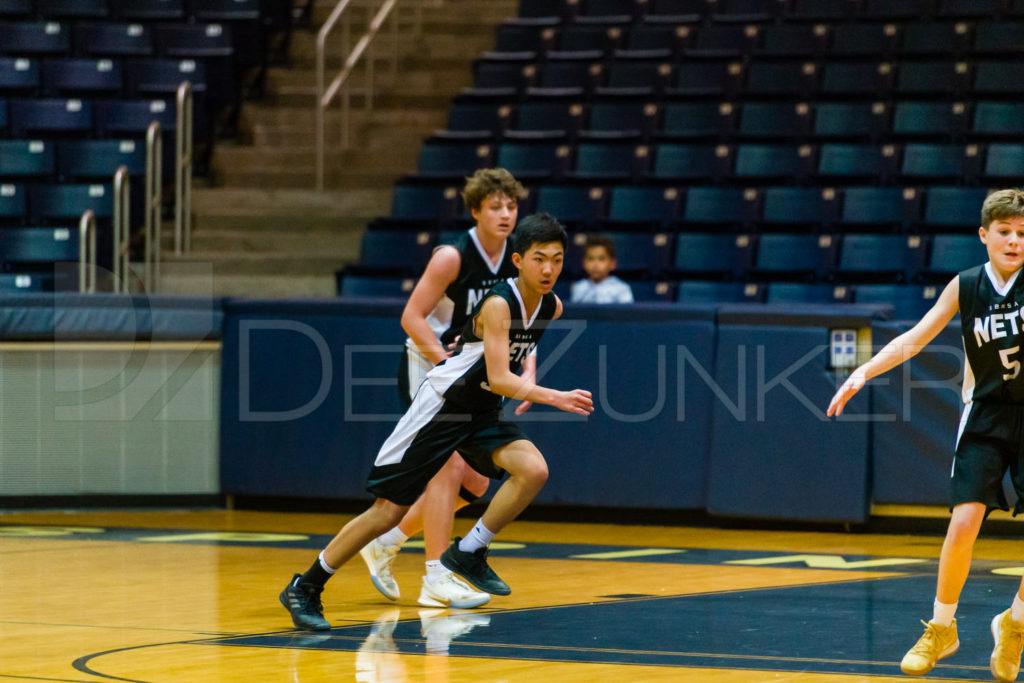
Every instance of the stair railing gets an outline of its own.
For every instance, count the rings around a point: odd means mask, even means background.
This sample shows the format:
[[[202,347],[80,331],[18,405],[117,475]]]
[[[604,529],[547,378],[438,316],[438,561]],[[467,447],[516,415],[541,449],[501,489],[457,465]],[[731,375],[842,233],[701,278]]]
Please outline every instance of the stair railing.
[[[130,289],[129,285],[130,263],[130,177],[126,166],[121,165],[114,174],[113,186],[114,190],[113,205],[113,291],[127,293]]]
[[[179,256],[190,251],[192,174],[193,166],[193,95],[190,81],[184,81],[179,86],[176,97],[176,125],[175,164],[175,254]]]
[[[95,293],[96,289],[97,248],[96,243],[96,218],[92,209],[84,211],[79,223],[79,260],[78,264],[79,286],[79,293]]]
[[[155,121],[147,128],[146,147],[144,247],[144,285],[147,292],[154,292],[159,283],[160,269],[160,236],[162,201],[162,141],[160,122]]]

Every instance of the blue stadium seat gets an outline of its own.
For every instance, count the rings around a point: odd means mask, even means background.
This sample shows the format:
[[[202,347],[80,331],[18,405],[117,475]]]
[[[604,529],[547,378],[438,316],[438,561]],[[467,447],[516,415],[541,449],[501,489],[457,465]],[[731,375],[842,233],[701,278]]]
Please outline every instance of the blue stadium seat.
[[[870,230],[900,230],[916,224],[920,215],[920,194],[913,188],[879,187],[848,187],[843,192],[843,204],[839,220],[842,231],[851,232]]]
[[[457,102],[452,104],[448,111],[447,130],[454,131],[484,131],[493,135],[503,131],[507,126],[511,112],[511,106],[488,103],[461,103]]]
[[[877,19],[889,20],[922,18],[930,15],[930,0],[866,0],[860,11],[861,16]]]
[[[894,137],[913,139],[929,139],[939,141],[955,141],[960,139],[966,130],[968,108],[965,102],[904,101],[896,103],[893,118],[892,133]]]
[[[723,145],[697,144],[690,145],[671,143],[663,143],[653,148],[655,160],[650,172],[651,177],[663,180],[705,180],[718,181],[724,179],[729,173],[732,157],[730,147]]]
[[[713,139],[731,134],[734,125],[735,107],[730,103],[721,103],[713,101],[695,101],[693,102],[670,102],[665,105],[660,136],[667,140],[692,139]]]
[[[605,83],[594,91],[599,96],[617,96],[648,97],[660,95],[669,84],[672,72],[670,63],[657,60],[646,60],[628,61],[620,59],[607,68],[605,74]]]
[[[971,71],[970,64],[965,61],[933,61],[925,62],[903,61],[899,64],[895,90],[898,97],[915,96],[934,96],[938,95],[957,96],[965,92],[970,83]]]
[[[76,223],[86,210],[92,210],[97,219],[110,219],[113,213],[113,191],[110,183],[79,184],[62,183],[35,186],[31,188],[29,203],[32,222],[42,224],[53,222],[63,223],[72,222]]]
[[[998,143],[992,143],[988,147],[983,173],[983,179],[990,184],[1000,182],[1017,184],[1024,175],[1024,144]]]
[[[119,23],[97,22],[77,25],[75,29],[76,43],[84,55],[95,57],[145,57],[154,55],[152,29],[150,25],[138,23]]]
[[[58,142],[57,153],[57,169],[61,178],[71,180],[102,179],[109,182],[120,167],[124,166],[130,175],[140,177],[146,173],[146,147],[142,140],[111,140],[69,140]]]
[[[756,102],[748,101],[741,105],[737,136],[750,139],[766,139],[781,142],[795,143],[803,140],[810,131],[810,107],[807,103],[777,102]]]
[[[802,99],[813,94],[817,87],[818,67],[814,62],[794,60],[784,61],[754,61],[749,65],[744,93],[746,97],[764,97]]]
[[[261,0],[186,0],[186,14],[198,22],[232,22],[233,24],[260,19],[261,13]]]
[[[763,191],[762,212],[758,223],[763,231],[793,232],[800,231],[825,232],[838,219],[839,193],[832,188],[796,187],[770,187]]]
[[[805,23],[795,24],[790,23],[766,26],[762,32],[761,45],[757,52],[758,56],[769,58],[800,58],[804,60],[809,60],[821,57],[826,51],[830,34],[829,26],[825,24],[810,25]]]
[[[987,57],[1004,58],[1014,56],[1019,57],[1024,50],[1024,46],[1021,41],[1024,40],[1024,23],[992,19],[984,21],[980,21],[976,24],[971,52],[974,57]]]
[[[567,169],[569,163],[570,149],[567,145],[542,142],[538,143],[528,142],[506,142],[498,146],[496,161],[497,166],[505,168],[519,179],[541,179],[562,176]]]
[[[895,174],[898,159],[896,147],[889,145],[873,145],[834,143],[821,144],[818,161],[818,175],[825,180],[840,180],[844,182],[851,182],[862,180],[873,182],[884,182]]]
[[[883,59],[888,59],[894,51],[898,40],[898,31],[896,26],[892,24],[868,23],[851,23],[838,25],[833,28],[828,54],[835,57],[875,57]]]
[[[648,147],[644,145],[637,146],[629,143],[611,142],[582,142],[576,148],[576,159],[572,175],[579,178],[590,179],[606,179],[618,181],[625,181],[642,176],[645,170],[648,156]]]
[[[541,24],[531,21],[521,22],[514,20],[507,20],[498,26],[495,44],[495,52],[533,52],[539,55],[545,54],[554,47],[555,39],[557,35],[557,25]]]
[[[508,137],[516,137],[516,133],[520,131],[528,131],[532,133],[549,132],[555,138],[574,137],[580,128],[583,111],[582,104],[571,102],[527,101],[518,106],[513,117],[514,121],[505,132]],[[522,136],[528,138],[534,136]]]
[[[41,83],[40,62],[34,59],[26,58],[0,57],[0,92],[9,95],[33,95],[40,89]]]
[[[0,178],[17,179],[36,178],[44,179],[54,175],[56,171],[56,160],[55,145],[49,141],[20,139],[18,140],[0,140]]]
[[[683,49],[688,46],[694,31],[689,26],[664,23],[650,23],[643,20],[632,25],[626,40],[626,47],[631,50],[653,50],[666,51],[672,55],[681,54]]]
[[[343,297],[392,298],[407,299],[415,284],[415,279],[411,278],[345,274],[343,270],[338,272],[338,294]]]
[[[128,20],[150,21],[161,20],[177,20],[184,19],[184,7],[183,0],[111,0],[115,16],[121,19]]]
[[[87,96],[93,97],[114,96],[121,94],[123,78],[121,62],[107,58],[60,58],[46,60],[43,65],[42,74],[43,96],[54,97]]]
[[[835,261],[836,247],[836,240],[830,235],[790,234],[765,234],[760,237],[751,275],[756,279],[791,280],[811,280],[823,278]]]
[[[1017,140],[1024,134],[1024,103],[1012,102],[979,101],[974,104],[973,121],[970,133],[972,138]]]
[[[564,25],[556,41],[558,50],[568,52],[593,51],[606,55],[622,45],[622,33],[621,28],[602,24],[597,25],[577,22]]]
[[[815,170],[815,149],[812,145],[755,144],[740,144],[736,151],[735,166],[733,172],[734,178],[740,181],[773,182],[784,182],[798,185]]]
[[[646,137],[652,135],[657,127],[657,119],[660,109],[658,105],[652,103],[632,101],[598,101],[591,106],[585,129],[582,133],[584,137],[599,139],[621,139]]]
[[[776,0],[718,0],[714,5],[711,19],[718,22],[756,23],[773,21],[781,12],[784,4]]]
[[[363,233],[360,249],[359,265],[365,268],[392,269],[418,275],[426,265],[436,243],[437,234],[429,231],[417,231],[370,230]]]
[[[737,235],[722,233],[687,233],[677,235],[675,253],[672,269],[677,275],[685,277],[697,276],[707,279],[717,277],[721,279],[730,279],[737,278],[751,266],[756,242],[751,236],[743,234]]]
[[[942,181],[970,183],[980,172],[981,158],[977,145],[959,145],[920,143],[909,143],[904,146],[900,175],[904,183],[922,182],[933,184]]]
[[[686,199],[681,227],[689,231],[709,226],[737,231],[742,229],[750,223],[757,211],[757,193],[738,188],[726,187],[712,187],[694,186],[687,190]]]
[[[36,10],[43,19],[103,19],[109,17],[110,11],[107,0],[36,0]]]
[[[145,134],[150,124],[155,121],[159,123],[164,133],[173,132],[176,126],[176,115],[174,103],[161,99],[153,100],[114,100],[98,101],[94,103],[94,115],[96,131],[99,136],[141,136]]]
[[[16,56],[68,55],[71,51],[71,36],[70,26],[56,22],[0,22],[0,54]]]
[[[631,228],[651,227],[655,229],[665,229],[679,218],[682,194],[678,189],[652,186],[618,185],[611,187],[607,217],[607,223],[619,230]]]
[[[934,304],[941,289],[934,285],[902,285],[880,284],[868,284],[855,286],[854,299],[856,303],[865,304],[891,304],[895,310],[895,319],[906,320],[919,320]]]
[[[792,0],[786,18],[790,21],[839,22],[848,18],[853,14],[858,2],[854,0]]]
[[[455,217],[458,200],[458,187],[430,184],[407,184],[399,183],[394,187],[390,218],[413,223],[421,221],[432,221],[442,224]]]
[[[754,283],[703,281],[684,281],[679,284],[676,301],[683,304],[726,303],[757,303],[763,301],[766,288],[762,285]]]
[[[475,143],[433,142],[429,141],[420,148],[418,164],[418,174],[427,177],[452,177],[456,178],[470,176],[477,169],[489,166],[491,158],[491,148],[487,145],[479,145]]]
[[[27,191],[25,185],[21,184],[0,182],[0,225],[16,225],[24,222],[28,215]],[[0,166],[4,162],[0,161]]]
[[[843,97],[854,96],[878,99],[884,99],[892,88],[893,74],[892,65],[886,62],[879,63],[875,61],[851,62],[831,61],[823,65],[818,95]]]
[[[23,137],[37,133],[49,136],[70,135],[80,135],[90,133],[93,127],[91,102],[75,99],[33,99],[31,100],[13,100],[9,102],[10,128],[14,137]]]
[[[650,303],[669,303],[675,300],[676,293],[676,288],[671,282],[659,280],[655,281],[645,280],[633,280],[628,282],[635,302]]]
[[[0,97],[0,136],[3,136],[7,131],[9,124],[7,101]]]
[[[674,79],[672,85],[668,90],[668,94],[682,97],[713,96],[725,99],[732,96],[737,92],[744,73],[743,63],[735,58],[684,61],[676,66]]]
[[[8,227],[0,229],[0,258],[6,270],[18,269],[22,267],[49,265],[60,262],[77,262],[79,255],[79,234],[77,229],[66,227],[47,228],[43,227]]]
[[[986,262],[988,258],[986,247],[976,234],[939,234],[932,237],[931,252],[927,267],[921,271],[930,279],[942,282],[948,281],[951,277],[962,271]]]
[[[1007,97],[1005,82],[1015,82],[1019,78],[1024,78],[1024,64],[1020,61],[1000,60],[996,61],[979,61],[975,63],[974,76],[972,91],[975,96],[983,96],[995,98]]]
[[[34,11],[32,0],[6,0],[0,4],[0,17],[13,17],[20,18],[29,17]]]
[[[929,22],[911,21],[904,25],[899,51],[902,58],[939,57],[960,57],[970,48],[970,25],[965,22]]]
[[[526,18],[540,18],[555,17],[561,20],[567,13],[565,0],[520,0],[518,4],[519,8],[518,16]]]
[[[981,223],[980,210],[983,202],[988,193],[987,188],[971,187],[932,186],[927,188],[924,204],[924,212],[918,229],[931,232],[948,232],[975,233]]]
[[[617,268],[616,272],[625,276],[638,275],[644,277],[656,277],[668,268],[671,262],[673,253],[673,237],[664,233],[647,234],[635,233],[609,232],[603,234],[614,242],[616,252]],[[578,232],[573,241],[574,251],[580,249],[585,239],[585,234]],[[581,258],[575,258],[572,263],[581,262]]]
[[[560,56],[552,52],[548,61],[539,67],[536,82],[541,89],[556,89],[560,93],[575,91],[576,98],[592,91],[602,79],[604,67],[595,53],[584,52],[580,53],[566,53]],[[527,94],[534,94],[538,90],[528,87]]]
[[[940,19],[969,18],[977,19],[995,16],[1004,10],[1006,5],[1005,0],[938,0],[935,14]]]
[[[699,21],[708,14],[710,5],[704,0],[651,0],[647,12],[647,18],[660,18],[671,23],[683,23]]]
[[[536,72],[536,67],[533,62],[534,58],[532,53],[511,53],[517,55],[514,59],[491,52],[487,57],[477,59],[473,64],[474,86],[482,88],[512,88],[520,92],[524,91],[527,86],[533,85]]]
[[[686,58],[738,58],[753,51],[757,44],[757,32],[748,31],[747,27],[738,25],[706,24],[698,29],[691,45],[683,51]]]
[[[601,187],[550,185],[542,185],[537,192],[536,210],[550,213],[572,229],[588,229],[604,213],[605,193]]]
[[[882,234],[846,234],[843,238],[835,274],[838,279],[848,281],[905,282],[912,278],[919,268],[924,265],[926,248],[925,242],[920,236],[914,235],[907,236]]]
[[[814,284],[794,282],[776,282],[767,286],[766,303],[772,304],[785,303],[825,304],[840,303],[848,303],[852,296],[852,288],[845,286],[818,283]]]
[[[822,102],[815,105],[814,114],[813,136],[818,139],[834,141],[843,140],[861,142],[877,142],[884,134],[888,134],[890,108],[885,102]]]
[[[124,64],[125,87],[128,95],[138,97],[173,97],[182,82],[188,81],[196,94],[203,93],[207,90],[206,65],[202,60],[186,59],[139,58],[127,60]]]

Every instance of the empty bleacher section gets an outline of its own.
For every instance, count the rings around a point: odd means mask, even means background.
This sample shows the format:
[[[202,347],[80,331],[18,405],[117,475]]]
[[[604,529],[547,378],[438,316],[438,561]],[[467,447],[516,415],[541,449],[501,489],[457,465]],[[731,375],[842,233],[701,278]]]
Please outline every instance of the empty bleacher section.
[[[115,216],[116,171],[123,166],[128,176],[131,251],[141,259],[147,198],[147,130],[152,122],[159,122],[163,147],[162,180],[173,189],[174,139],[177,125],[176,98],[182,82],[190,83],[194,100],[194,169],[202,175],[208,170],[215,138],[235,133],[243,94],[261,92],[272,47],[287,33],[289,0],[31,0],[1,3],[0,12],[0,196],[0,261],[4,272],[19,276],[1,280],[17,289],[64,289],[78,285],[55,276],[54,264],[78,259],[80,217],[90,209],[97,220],[99,265],[106,271],[117,270],[112,220]],[[174,191],[164,191],[165,206],[170,207]],[[103,289],[116,285],[101,278]]]
[[[989,188],[1017,184],[1024,167],[1022,107],[1006,84],[1017,71],[1024,30],[1024,6],[1015,2],[958,3],[947,0],[802,2],[798,0],[588,1],[521,2],[519,15],[498,26],[493,50],[482,52],[473,69],[474,82],[451,102],[445,127],[423,142],[417,171],[397,184],[392,214],[370,223],[365,240],[379,240],[375,232],[409,229],[439,237],[469,224],[456,194],[463,177],[476,168],[500,164],[519,176],[532,191],[520,211],[547,210],[562,218],[578,239],[587,232],[640,233],[661,243],[677,264],[654,253],[642,268],[633,262],[624,274],[642,294],[662,282],[683,302],[691,280],[757,284],[758,299],[772,301],[772,288],[846,286],[843,300],[878,299],[877,285],[904,285],[893,297],[901,315],[917,315],[920,289],[956,272],[942,264],[949,235],[971,235],[978,226],[981,202]],[[678,264],[717,262],[722,242],[710,239],[723,233],[742,238],[751,257],[726,268],[689,269]],[[411,257],[378,275],[415,278],[419,262]],[[775,252],[805,259],[800,263],[775,263]],[[579,275],[571,253],[567,277]],[[721,288],[729,299],[744,288]],[[828,246],[801,251],[803,243]]]

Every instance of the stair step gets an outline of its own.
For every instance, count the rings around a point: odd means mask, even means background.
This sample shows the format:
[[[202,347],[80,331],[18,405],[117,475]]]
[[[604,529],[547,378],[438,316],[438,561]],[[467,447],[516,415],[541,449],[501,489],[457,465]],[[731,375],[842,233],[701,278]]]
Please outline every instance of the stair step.
[[[286,275],[264,274],[255,275],[245,274],[215,273],[211,277],[209,273],[194,273],[185,268],[161,274],[158,292],[167,295],[194,296],[219,296],[267,299],[326,298],[336,296],[336,280],[333,274],[300,274]]]
[[[357,191],[335,192],[318,192],[314,190],[283,190],[271,188],[253,187],[249,188],[197,188],[193,190],[192,207],[197,219],[219,216],[265,219],[285,218],[294,222],[300,222],[364,217],[371,218],[390,210],[392,188],[388,187]]]

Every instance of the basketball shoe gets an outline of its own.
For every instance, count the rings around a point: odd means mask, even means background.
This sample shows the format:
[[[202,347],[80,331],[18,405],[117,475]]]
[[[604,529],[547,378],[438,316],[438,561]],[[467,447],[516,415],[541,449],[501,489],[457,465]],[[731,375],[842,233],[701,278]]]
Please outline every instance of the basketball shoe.
[[[468,609],[477,607],[489,602],[490,596],[486,593],[475,591],[452,573],[448,571],[435,580],[431,582],[427,576],[423,577],[422,588],[418,600],[419,605],[427,607],[449,607],[459,609]]]
[[[367,565],[372,583],[384,597],[392,601],[398,600],[400,596],[400,591],[392,572],[392,565],[396,556],[400,549],[398,545],[387,546],[381,543],[378,539],[374,539],[360,550],[360,555]]]
[[[913,647],[907,652],[901,663],[901,669],[905,674],[917,676],[923,675],[931,671],[939,659],[946,657],[955,653],[959,647],[956,620],[954,619],[949,627],[945,627],[931,621],[927,622],[922,621],[926,628],[924,633]]]
[[[279,595],[279,599],[282,604],[290,613],[293,623],[296,628],[315,631],[328,630],[332,627],[323,616],[323,610],[320,596],[323,590],[323,586],[316,586],[308,583],[300,584],[301,575],[295,574],[293,578]]]
[[[472,552],[465,552],[458,549],[461,538],[456,537],[453,543],[442,555],[440,559],[444,566],[464,579],[475,588],[490,594],[503,596],[511,594],[511,589],[488,565],[486,559],[488,548],[484,547]]]
[[[992,618],[991,629],[995,644],[990,660],[990,668],[993,675],[998,681],[1006,683],[1014,681],[1019,671],[1022,651],[1024,647],[1024,625],[1017,623],[1012,619],[1011,610],[1008,609]]]

